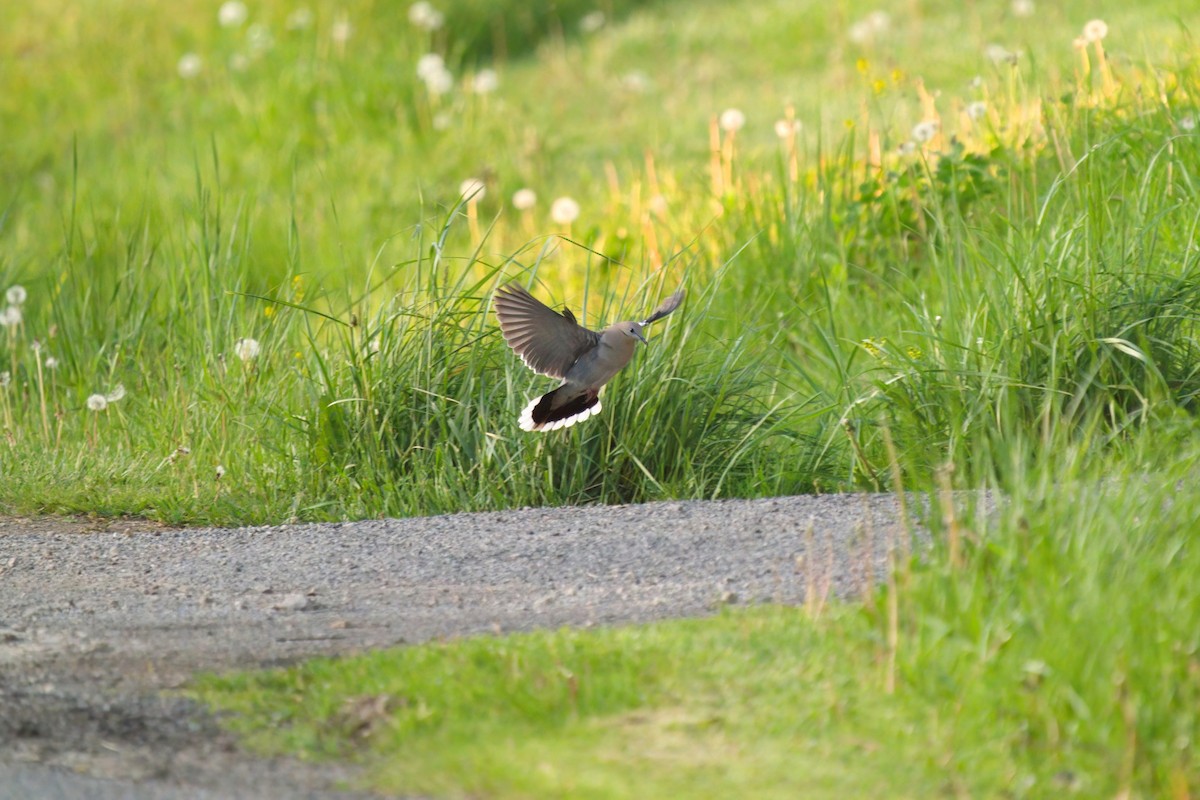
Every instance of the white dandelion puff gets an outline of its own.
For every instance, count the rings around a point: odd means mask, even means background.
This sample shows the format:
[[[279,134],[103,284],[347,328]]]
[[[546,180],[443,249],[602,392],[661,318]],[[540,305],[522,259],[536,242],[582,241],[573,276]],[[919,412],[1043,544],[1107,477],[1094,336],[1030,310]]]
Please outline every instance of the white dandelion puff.
[[[108,407],[108,402],[105,396],[101,394],[91,394],[86,401],[86,405],[89,410],[96,412],[104,411]]]
[[[1098,19],[1094,19],[1087,22],[1083,28],[1082,35],[1089,42],[1096,42],[1106,38],[1108,31],[1108,27],[1105,21]]]
[[[23,319],[23,315],[20,307],[16,305],[9,305],[0,315],[0,325],[10,328],[20,325]]]
[[[729,108],[722,112],[719,118],[719,124],[722,130],[729,132],[734,132],[744,127],[746,120],[745,114],[739,109],[735,108]]]
[[[523,211],[531,209],[536,205],[537,200],[537,196],[535,191],[529,188],[523,188],[518,190],[513,194],[512,201],[513,206],[517,209]]]
[[[483,180],[479,178],[468,178],[461,183],[459,189],[460,197],[468,203],[478,202],[482,200],[486,193],[486,186]]]
[[[918,143],[925,143],[933,139],[937,132],[939,127],[937,121],[927,120],[921,122],[914,126],[911,132],[912,139]]]
[[[107,403],[114,403],[119,401],[125,397],[126,393],[125,387],[121,384],[117,384],[104,398]]]
[[[303,30],[311,27],[313,20],[313,14],[311,10],[305,7],[301,7],[294,10],[287,16],[285,24],[288,30]]]
[[[474,76],[472,80],[472,90],[478,94],[488,94],[496,91],[499,87],[499,75],[494,69],[486,68],[478,71]]]
[[[19,285],[13,285],[7,290],[5,295],[7,302],[11,305],[20,306],[27,300],[27,292],[23,286]]]
[[[203,62],[199,55],[192,53],[185,53],[179,60],[177,64],[177,71],[179,76],[185,80],[189,80],[198,76],[202,70]]]
[[[452,90],[454,83],[454,79],[452,73],[448,70],[444,70],[435,73],[425,80],[426,87],[431,94],[436,95],[442,95],[446,94]]]
[[[848,30],[848,36],[850,40],[858,44],[865,44],[886,33],[890,27],[890,16],[886,12],[877,10],[869,14],[863,19],[852,24]]]
[[[424,0],[420,0],[409,7],[408,18],[411,24],[418,28],[428,31],[433,31],[441,28],[444,23],[444,15],[430,3]]]
[[[248,363],[254,360],[259,356],[261,349],[260,343],[255,339],[247,337],[245,338],[240,338],[235,342],[234,349],[235,354],[243,363]]]
[[[56,370],[59,365],[59,362],[57,358],[53,356],[49,356],[44,360],[44,365],[47,369],[52,371]]]
[[[10,385],[11,381],[11,373],[8,371],[2,371],[0,374],[0,389],[6,388]]]
[[[620,81],[622,88],[627,91],[639,94],[644,93],[649,90],[651,83],[650,79],[644,72],[638,71],[632,71],[623,75]]]
[[[986,46],[984,50],[985,57],[993,63],[998,65],[1004,63],[1014,64],[1018,61],[1019,54],[1009,50],[1005,47],[1001,45],[992,43]]]
[[[906,156],[916,152],[917,146],[915,142],[909,140],[902,143],[898,146],[897,151],[901,156]]]
[[[331,29],[331,38],[336,44],[343,45],[348,41],[353,32],[353,27],[348,20],[342,19],[334,23]]]
[[[580,31],[586,34],[594,33],[600,30],[606,23],[606,18],[603,11],[597,10],[589,13],[582,17],[578,23]]]
[[[444,59],[440,54],[434,53],[426,53],[419,58],[417,62],[416,71],[417,76],[423,80],[427,80],[431,76],[446,69]]]
[[[222,479],[226,473],[226,468],[222,465],[217,465],[215,469],[215,477],[218,481]]]
[[[792,120],[782,119],[775,122],[774,128],[776,135],[782,139],[787,139],[799,133],[803,125],[797,120]]]
[[[966,106],[966,114],[971,120],[976,121],[986,116],[987,106],[984,101],[973,101]]]
[[[1033,0],[1013,0],[1011,7],[1013,15],[1017,17],[1024,18],[1032,16],[1035,12],[1035,6]]]
[[[551,219],[556,223],[562,225],[568,225],[575,221],[580,215],[581,209],[578,203],[572,197],[564,196],[554,200],[551,206],[550,213]]]
[[[886,33],[890,26],[890,15],[883,11],[877,10],[868,14],[864,21],[873,32],[879,34]]]
[[[1179,118],[1178,123],[1181,130],[1187,131],[1191,131],[1195,130],[1197,122],[1195,116],[1190,114]]]
[[[245,4],[236,0],[229,0],[221,5],[218,12],[218,20],[220,25],[227,28],[238,27],[246,21],[248,15],[248,11]]]
[[[847,35],[850,40],[856,44],[864,44],[870,41],[872,37],[872,32],[869,25],[863,21],[853,23],[849,28]]]
[[[246,35],[249,48],[252,52],[261,53],[270,49],[273,43],[273,37],[269,29],[266,25],[259,23],[255,23],[248,28]]]

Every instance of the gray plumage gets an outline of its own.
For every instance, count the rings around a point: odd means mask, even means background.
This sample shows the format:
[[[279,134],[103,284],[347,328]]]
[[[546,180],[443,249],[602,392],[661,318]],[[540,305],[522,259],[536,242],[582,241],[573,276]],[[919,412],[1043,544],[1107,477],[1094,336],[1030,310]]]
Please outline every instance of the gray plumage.
[[[619,322],[599,332],[580,326],[570,311],[565,309],[561,314],[543,304],[518,285],[510,284],[500,288],[495,294],[494,305],[504,339],[525,364],[538,373],[562,380],[561,385],[531,402],[522,413],[519,424],[523,430],[552,430],[570,426],[601,411],[599,392],[632,358],[638,341],[647,343],[643,335],[644,327],[668,315],[680,305],[685,294],[681,288],[642,322]]]

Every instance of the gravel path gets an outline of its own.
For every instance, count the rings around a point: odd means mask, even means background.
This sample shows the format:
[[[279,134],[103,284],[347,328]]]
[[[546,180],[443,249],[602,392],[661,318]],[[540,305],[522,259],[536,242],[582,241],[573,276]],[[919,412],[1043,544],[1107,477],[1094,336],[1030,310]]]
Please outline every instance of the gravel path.
[[[336,654],[452,636],[556,626],[614,624],[711,613],[723,603],[803,602],[809,575],[818,591],[850,596],[883,568],[887,547],[902,534],[895,498],[889,495],[846,495],[741,501],[656,503],[638,506],[541,509],[394,520],[227,530],[164,530],[145,523],[92,528],[72,521],[0,520],[0,798],[173,798],[352,797],[329,788],[351,776],[347,767],[318,767],[250,758],[202,710],[164,690],[178,688],[196,671],[275,665],[318,654]]]

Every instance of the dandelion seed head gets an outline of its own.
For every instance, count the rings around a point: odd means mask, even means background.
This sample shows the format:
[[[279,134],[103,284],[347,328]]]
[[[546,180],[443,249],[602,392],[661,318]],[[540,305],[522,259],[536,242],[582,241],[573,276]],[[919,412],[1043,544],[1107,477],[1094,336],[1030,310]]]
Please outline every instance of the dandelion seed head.
[[[258,53],[262,53],[269,49],[273,44],[273,37],[269,29],[266,25],[260,23],[256,23],[247,28],[247,42],[251,51]]]
[[[484,197],[486,193],[486,185],[482,179],[473,177],[465,180],[460,184],[459,191],[460,196],[468,203],[480,202]]]
[[[86,405],[88,409],[95,412],[103,411],[108,407],[108,402],[105,396],[101,394],[93,394],[88,397],[86,401]]]
[[[734,132],[744,127],[746,120],[745,114],[739,109],[735,108],[730,108],[723,111],[719,118],[719,124],[722,130],[729,132]]]
[[[627,91],[639,94],[644,93],[649,90],[651,83],[650,79],[644,72],[638,71],[632,71],[623,75],[620,82],[622,88]]]
[[[568,225],[575,221],[579,216],[581,210],[579,204],[573,199],[567,196],[563,196],[554,200],[551,206],[550,213],[551,218],[556,224],[563,225]]]
[[[1021,18],[1031,17],[1035,12],[1034,0],[1013,0],[1011,7],[1012,12],[1014,16]]]
[[[353,32],[353,27],[347,19],[342,19],[335,22],[331,29],[331,38],[337,44],[341,45],[347,43]]]
[[[255,339],[247,337],[245,338],[240,338],[235,342],[234,349],[234,353],[242,362],[247,363],[252,361],[257,358],[260,353],[261,349],[260,343]]]
[[[193,79],[199,75],[202,69],[203,63],[199,55],[192,53],[185,53],[179,60],[177,64],[177,72],[180,77],[186,80]]]
[[[912,155],[917,149],[916,143],[910,140],[907,140],[899,145],[897,149],[898,153],[902,156]]]
[[[933,139],[937,133],[939,125],[936,121],[931,120],[927,120],[921,122],[914,126],[911,132],[912,139],[918,143],[925,143]]]
[[[23,286],[19,285],[13,285],[7,289],[5,297],[7,301],[10,305],[20,306],[27,300],[27,292]]]
[[[782,119],[775,122],[774,129],[777,136],[781,139],[786,139],[798,134],[802,127],[802,123],[797,120],[792,120]]]
[[[604,12],[599,10],[595,10],[582,17],[579,22],[579,28],[582,33],[587,34],[591,34],[600,30],[606,24],[606,18]]]
[[[1097,42],[1105,38],[1108,32],[1108,27],[1105,21],[1098,19],[1092,19],[1084,25],[1082,33],[1083,37],[1089,42]]]
[[[408,10],[408,18],[410,23],[416,27],[429,32],[441,28],[444,23],[444,15],[434,7],[431,3],[424,0],[411,4]]]
[[[119,401],[125,397],[126,393],[125,387],[121,384],[117,384],[105,397],[106,403],[114,403]]]
[[[285,25],[288,30],[302,30],[311,27],[313,20],[313,14],[311,10],[305,7],[301,7],[296,9],[289,14],[286,19]]]
[[[0,316],[0,325],[10,328],[20,325],[23,319],[23,315],[20,306],[14,305],[9,305]]]
[[[987,107],[985,101],[973,101],[967,105],[966,112],[969,118],[974,121],[982,119],[986,115]]]
[[[890,26],[890,15],[883,11],[879,10],[870,13],[862,19],[852,24],[848,30],[848,36],[853,43],[860,44],[866,44],[887,33]]]
[[[985,57],[994,64],[998,65],[1004,63],[1015,64],[1018,59],[1018,54],[1001,45],[993,43],[986,46],[984,50]]]
[[[42,348],[42,344],[40,340],[35,337],[30,344],[30,348],[32,352],[36,353],[40,352]]]
[[[226,474],[226,470],[223,465],[217,465],[215,468],[215,476],[216,480],[221,480],[224,476]]]
[[[475,93],[480,94],[488,94],[494,92],[499,88],[499,75],[494,69],[486,68],[478,71],[474,76],[472,82],[472,88]]]
[[[417,62],[416,71],[417,76],[423,80],[427,80],[428,77],[446,69],[444,59],[439,53],[426,53],[419,58]]]
[[[11,381],[11,373],[8,371],[2,371],[0,374],[0,389],[6,388],[10,385]]]
[[[59,362],[57,358],[53,356],[49,356],[44,360],[44,365],[47,369],[52,371],[57,369]]]
[[[1197,122],[1195,116],[1190,114],[1182,117],[1178,120],[1178,124],[1181,130],[1187,131],[1191,131],[1195,130]]]
[[[246,21],[248,15],[248,11],[245,4],[236,0],[228,0],[219,7],[218,16],[219,25],[226,28],[238,27]]]
[[[529,188],[523,188],[518,190],[513,194],[512,201],[514,208],[523,211],[531,209],[536,205],[537,200],[537,196],[535,191]]]
[[[435,70],[431,69],[422,78],[428,91],[434,95],[442,95],[446,94],[452,90],[454,85],[454,79],[452,73],[443,66]]]

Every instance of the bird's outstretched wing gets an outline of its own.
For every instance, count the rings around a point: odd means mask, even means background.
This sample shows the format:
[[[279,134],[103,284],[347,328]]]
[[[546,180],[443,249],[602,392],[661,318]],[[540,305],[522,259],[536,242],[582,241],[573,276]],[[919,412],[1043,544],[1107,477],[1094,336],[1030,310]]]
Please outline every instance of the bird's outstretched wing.
[[[639,323],[644,326],[654,322],[668,315],[678,308],[684,298],[685,294],[685,290],[681,288],[668,298],[645,320]]]
[[[601,335],[579,325],[568,309],[560,314],[537,300],[519,285],[509,284],[496,291],[494,305],[504,339],[513,351],[517,353],[528,367],[541,374],[562,379],[579,356],[598,345]]]

